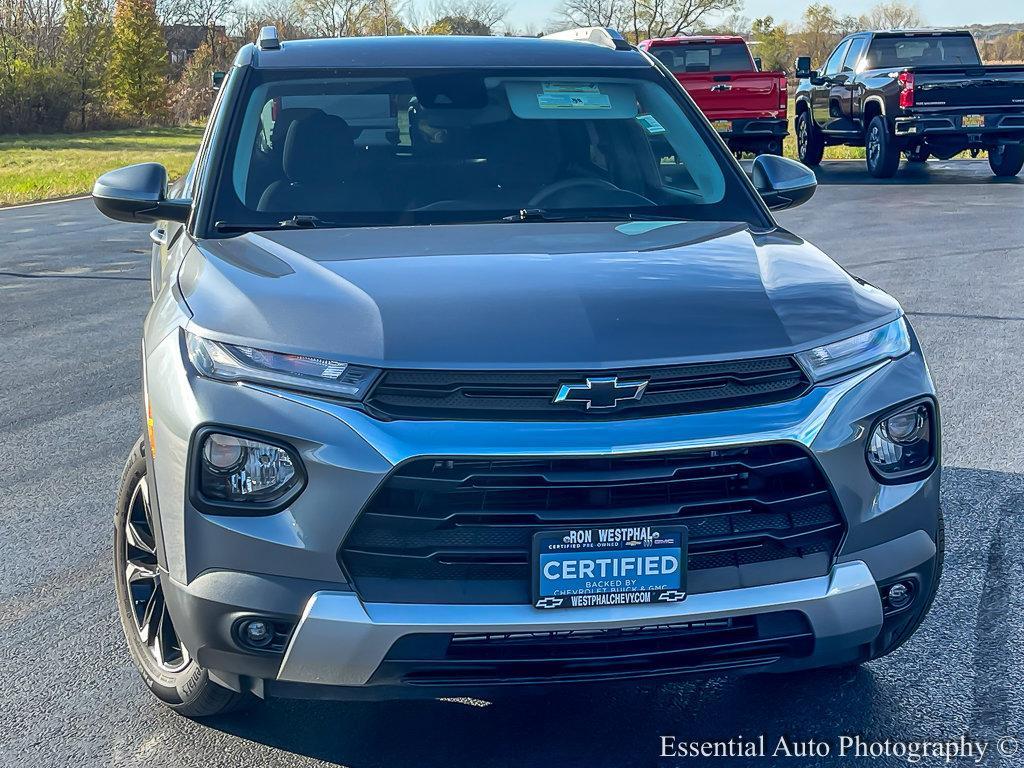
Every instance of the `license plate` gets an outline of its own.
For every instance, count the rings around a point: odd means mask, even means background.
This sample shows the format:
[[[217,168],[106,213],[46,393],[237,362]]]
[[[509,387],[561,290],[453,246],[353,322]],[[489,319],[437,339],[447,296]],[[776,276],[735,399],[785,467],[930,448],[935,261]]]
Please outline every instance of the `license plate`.
[[[712,121],[712,125],[715,130],[719,132],[732,132],[733,124],[731,120],[716,120]]]
[[[638,605],[679,602],[686,598],[686,579],[687,528],[679,526],[621,526],[549,531],[536,534],[533,540],[533,599],[535,608],[543,609]]]
[[[962,126],[966,128],[969,127],[984,127],[985,123],[985,119],[984,115],[976,114],[962,116]]]

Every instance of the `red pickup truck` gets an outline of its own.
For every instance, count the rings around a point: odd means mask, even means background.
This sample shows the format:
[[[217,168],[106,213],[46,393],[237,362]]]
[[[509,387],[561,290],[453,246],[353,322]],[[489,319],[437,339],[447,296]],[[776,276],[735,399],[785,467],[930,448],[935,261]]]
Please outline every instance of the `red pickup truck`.
[[[760,72],[743,38],[736,36],[688,36],[644,40],[638,47],[649,52],[667,66],[705,114],[734,153],[739,156],[744,152],[782,155],[783,139],[788,135],[787,104],[787,81],[784,72]]]

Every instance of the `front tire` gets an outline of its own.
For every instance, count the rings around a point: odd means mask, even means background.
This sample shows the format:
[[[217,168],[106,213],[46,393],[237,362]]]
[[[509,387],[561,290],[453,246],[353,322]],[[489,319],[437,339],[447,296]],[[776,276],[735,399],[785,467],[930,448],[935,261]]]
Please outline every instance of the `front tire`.
[[[805,165],[812,167],[820,165],[825,150],[824,138],[813,122],[809,110],[805,110],[797,116],[796,125],[798,159]]]
[[[1002,145],[996,150],[989,151],[988,160],[993,173],[998,177],[1016,177],[1024,166],[1024,145],[1017,145]]]
[[[869,125],[866,140],[866,162],[869,173],[876,178],[892,178],[898,169],[900,160],[900,149],[895,139],[890,134],[884,117],[879,115],[873,118]]]
[[[166,605],[162,581],[167,575],[159,566],[153,517],[149,499],[145,440],[140,438],[129,455],[121,478],[115,513],[114,553],[115,587],[119,615],[131,657],[146,684],[159,700],[183,716],[194,718],[223,714],[249,703],[252,696],[229,690],[212,681],[207,670],[199,666],[179,639]]]

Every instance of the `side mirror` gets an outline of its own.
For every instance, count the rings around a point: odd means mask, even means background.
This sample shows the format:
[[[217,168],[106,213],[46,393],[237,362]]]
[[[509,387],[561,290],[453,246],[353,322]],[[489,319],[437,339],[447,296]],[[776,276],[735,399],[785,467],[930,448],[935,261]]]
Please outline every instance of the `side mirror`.
[[[801,56],[797,58],[795,69],[795,76],[799,79],[811,79],[817,77],[817,72],[811,69],[811,57],[807,56]]]
[[[811,169],[795,160],[774,155],[759,155],[754,159],[750,173],[752,182],[766,204],[772,210],[781,210],[796,207],[806,202],[814,195],[817,185],[816,176]]]
[[[111,219],[135,223],[154,222],[164,220],[186,223],[191,212],[192,202],[188,199],[167,199],[167,173],[165,168],[157,163],[142,163],[124,167],[104,174],[97,179],[92,192],[93,202],[100,212]]]
[[[211,74],[211,88],[214,90],[219,90],[226,79],[227,73],[223,71],[213,71]]]
[[[754,66],[757,71],[763,71],[763,65],[762,67],[763,62],[761,57],[754,57]]]

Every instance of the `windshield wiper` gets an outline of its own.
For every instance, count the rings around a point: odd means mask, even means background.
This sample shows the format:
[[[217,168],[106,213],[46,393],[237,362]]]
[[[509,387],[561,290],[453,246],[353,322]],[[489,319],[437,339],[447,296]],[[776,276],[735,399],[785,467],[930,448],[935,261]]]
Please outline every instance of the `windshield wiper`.
[[[624,211],[620,213],[569,213],[563,214],[550,212],[544,209],[537,208],[533,209],[521,209],[518,213],[500,218],[502,222],[512,223],[541,221],[548,222],[577,222],[600,221],[685,221],[679,217],[639,212]]]
[[[221,232],[236,232],[283,229],[309,229],[323,227],[359,226],[346,223],[332,222],[323,220],[313,215],[297,214],[288,219],[277,222],[265,222],[249,224],[237,224],[224,221],[215,222],[214,228]]]

